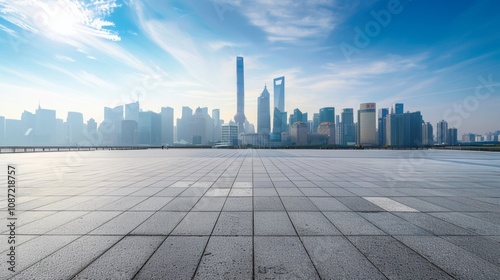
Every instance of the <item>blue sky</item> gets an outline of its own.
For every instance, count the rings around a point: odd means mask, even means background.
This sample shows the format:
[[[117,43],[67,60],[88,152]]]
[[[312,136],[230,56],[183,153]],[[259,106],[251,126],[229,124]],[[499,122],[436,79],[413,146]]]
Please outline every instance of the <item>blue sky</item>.
[[[223,119],[227,121],[234,116],[236,109],[236,55],[245,57],[245,113],[250,122],[256,123],[256,101],[266,83],[271,94],[273,78],[285,75],[286,79],[285,108],[290,112],[297,107],[311,116],[322,107],[334,106],[338,114],[342,108],[358,108],[362,102],[376,102],[378,108],[387,107],[396,102],[404,102],[405,110],[422,112],[424,119],[435,125],[441,119],[447,120],[462,133],[469,132],[481,133],[500,129],[500,70],[500,7],[496,1],[427,1],[423,0],[341,1],[335,0],[293,1],[239,0],[131,1],[98,0],[86,1],[0,1],[0,115],[19,119],[23,110],[34,111],[40,102],[43,107],[57,110],[57,117],[65,119],[68,111],[83,112],[85,120],[92,117],[102,122],[104,106],[111,107],[139,100],[143,110],[159,111],[162,106],[173,107],[178,118],[182,106],[219,108]]]

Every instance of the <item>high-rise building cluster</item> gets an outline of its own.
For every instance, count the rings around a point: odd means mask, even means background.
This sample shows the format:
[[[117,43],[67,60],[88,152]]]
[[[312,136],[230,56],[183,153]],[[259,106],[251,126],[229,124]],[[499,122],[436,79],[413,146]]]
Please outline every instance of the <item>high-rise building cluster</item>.
[[[308,114],[296,108],[288,115],[285,105],[285,76],[273,78],[272,97],[265,84],[257,100],[257,125],[256,132],[245,116],[244,57],[236,57],[236,113],[233,120],[226,123],[220,118],[220,109],[213,109],[210,116],[208,108],[200,106],[194,110],[186,106],[182,107],[181,117],[174,122],[174,109],[170,107],[162,107],[160,112],[142,111],[138,101],[110,108],[104,107],[104,121],[98,124],[93,118],[84,123],[83,113],[69,111],[66,120],[56,118],[56,111],[39,107],[34,114],[27,111],[22,112],[21,120],[0,118],[0,145],[17,146],[147,146],[174,145],[209,145],[228,146],[249,145],[261,147],[303,146],[310,145],[413,147],[437,145],[455,145],[459,144],[457,128],[449,127],[445,119],[438,122],[434,128],[432,124],[424,121],[420,112],[404,112],[404,104],[398,102],[389,108],[382,108],[377,111],[376,103],[362,103],[357,111],[357,123],[354,108],[344,108],[337,114],[334,106],[324,107],[313,113],[311,120]],[[484,136],[470,133],[463,134],[460,143],[482,142],[498,142],[500,131],[488,133]]]

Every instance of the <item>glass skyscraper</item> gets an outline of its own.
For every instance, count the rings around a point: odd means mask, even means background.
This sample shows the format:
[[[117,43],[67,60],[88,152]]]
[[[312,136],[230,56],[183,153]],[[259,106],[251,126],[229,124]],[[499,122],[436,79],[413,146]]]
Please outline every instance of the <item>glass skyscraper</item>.
[[[237,81],[237,112],[235,116],[234,117],[235,122],[237,123],[239,129],[239,133],[244,132],[244,123],[246,119],[244,112],[244,62],[243,57],[237,57],[236,63]]]
[[[268,91],[266,85],[263,91],[258,99],[258,112],[257,119],[258,117],[257,124],[257,133],[262,134],[268,134],[271,132],[270,127],[271,129],[270,122],[270,95]]]

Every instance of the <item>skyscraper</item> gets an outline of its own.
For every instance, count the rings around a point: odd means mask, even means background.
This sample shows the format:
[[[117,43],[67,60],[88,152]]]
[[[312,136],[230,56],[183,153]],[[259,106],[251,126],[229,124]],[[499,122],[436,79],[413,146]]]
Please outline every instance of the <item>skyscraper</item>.
[[[182,108],[182,114],[181,118],[177,120],[177,139],[179,142],[183,140],[190,143],[192,140],[191,132],[190,130],[191,120],[193,113],[192,109],[190,107],[184,106]]]
[[[237,57],[236,63],[237,81],[237,112],[235,116],[234,117],[235,122],[237,123],[240,133],[245,131],[244,130],[244,123],[246,119],[244,112],[244,64],[243,57]]]
[[[436,136],[436,144],[440,145],[448,143],[447,142],[448,124],[445,120],[441,120],[441,121],[437,123]]]
[[[420,112],[407,113],[399,114],[391,114],[387,115],[386,120],[386,144],[395,147],[413,147],[422,145],[422,117]]]
[[[313,123],[312,132],[315,133],[316,133],[318,128],[320,124],[320,118],[319,113],[313,113]]]
[[[372,146],[376,145],[377,140],[376,125],[376,103],[361,103],[358,112],[358,144],[362,146]]]
[[[285,111],[285,77],[283,76],[273,79],[274,91],[274,100],[273,129],[274,137],[271,139],[280,139],[281,136],[277,135],[287,131],[287,117],[286,119],[287,114]]]
[[[72,145],[77,145],[82,139],[83,141],[83,125],[84,127],[83,118],[83,114],[79,112],[68,112],[67,119],[67,144]]]
[[[213,133],[212,141],[215,142],[219,142],[221,139],[221,126],[220,113],[220,109],[213,109],[212,112]]]
[[[157,146],[161,145],[161,115],[151,111],[145,112],[139,112],[138,132],[139,134],[139,144],[148,146],[150,145]]]
[[[257,119],[258,117],[257,124],[257,133],[262,134],[268,134],[271,132],[270,119],[270,95],[268,91],[266,85],[265,87],[261,94],[258,98],[258,110]]]
[[[131,103],[125,105],[125,120],[133,120],[137,122],[139,121],[139,112],[140,110],[138,101]]]
[[[353,109],[351,108],[346,108],[342,110],[341,117],[341,125],[342,129],[341,134],[342,135],[339,140],[341,140],[339,144],[346,146],[355,145],[356,143],[356,134],[354,120]]]
[[[389,111],[388,108],[382,108],[378,110],[378,145],[380,146],[384,146],[387,144],[386,141],[386,115],[387,117]]]
[[[276,78],[273,80],[274,86],[274,106],[276,109],[277,107],[280,112],[285,112],[285,77],[283,76],[281,77]]]
[[[170,107],[163,107],[162,106],[160,116],[161,114],[161,144],[164,145],[172,145],[174,142],[174,109]]]
[[[42,146],[50,145],[54,145],[56,141],[55,137],[56,133],[56,110],[43,109],[39,106],[40,107],[36,110],[35,119],[34,140],[36,145],[44,145]]]
[[[391,112],[389,113],[394,114],[403,114],[404,112],[404,104],[402,103],[395,103],[391,108]]]
[[[103,134],[103,145],[119,145],[121,142],[121,123],[123,120],[123,106],[117,106],[113,108],[105,107],[104,110],[104,121],[100,125],[99,129]]]
[[[458,143],[458,132],[457,128],[449,128],[447,131],[447,145],[457,145]]]
[[[428,122],[422,124],[422,144],[425,146],[430,146],[434,144],[433,137],[433,125],[432,127],[431,123]]]
[[[319,122],[320,124],[324,122],[329,122],[333,124],[335,123],[335,108],[333,107],[323,107],[325,108],[321,108],[319,112]]]

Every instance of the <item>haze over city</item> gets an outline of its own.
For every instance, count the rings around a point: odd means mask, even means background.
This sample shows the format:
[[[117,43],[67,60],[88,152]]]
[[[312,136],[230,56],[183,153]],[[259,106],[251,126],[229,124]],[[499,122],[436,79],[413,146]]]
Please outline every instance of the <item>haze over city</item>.
[[[500,66],[498,4],[494,1],[450,1],[437,3],[429,1],[300,1],[167,1],[107,1],[63,1],[52,2],[40,1],[0,1],[0,43],[2,47],[0,116],[18,119],[24,110],[33,111],[40,105],[44,108],[56,110],[58,118],[65,119],[68,111],[83,112],[85,121],[93,117],[100,123],[103,119],[103,106],[112,107],[140,100],[142,110],[160,111],[160,107],[173,106],[176,118],[180,118],[182,106],[220,109],[222,120],[232,120],[236,112],[236,83],[235,56],[245,57],[245,114],[250,123],[257,124],[257,99],[266,83],[271,94],[273,78],[286,76],[286,111],[291,112],[296,108],[311,115],[323,107],[358,108],[360,103],[375,102],[378,108],[388,107],[397,102],[405,103],[405,111],[421,111],[425,121],[435,124],[442,119],[450,121],[460,118],[459,133],[481,133],[498,130],[498,117]]]

